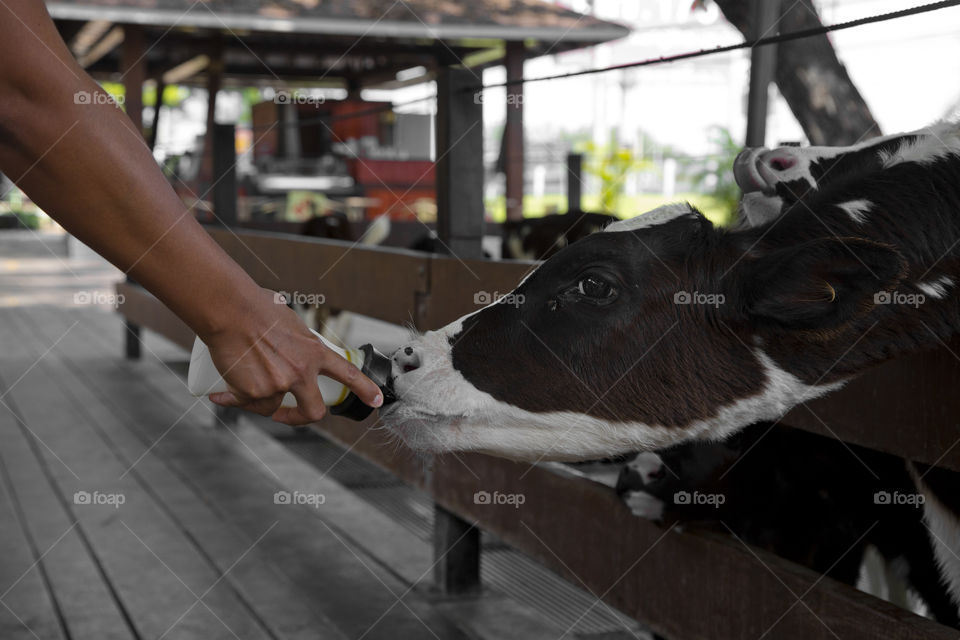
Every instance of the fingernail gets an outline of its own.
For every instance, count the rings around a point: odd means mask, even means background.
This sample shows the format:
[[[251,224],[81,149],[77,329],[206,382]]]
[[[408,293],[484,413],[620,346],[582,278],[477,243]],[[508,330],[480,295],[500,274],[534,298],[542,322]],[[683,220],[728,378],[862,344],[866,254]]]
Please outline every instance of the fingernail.
[[[379,394],[374,398],[372,406],[375,408],[382,406],[383,402],[383,398],[382,394]]]

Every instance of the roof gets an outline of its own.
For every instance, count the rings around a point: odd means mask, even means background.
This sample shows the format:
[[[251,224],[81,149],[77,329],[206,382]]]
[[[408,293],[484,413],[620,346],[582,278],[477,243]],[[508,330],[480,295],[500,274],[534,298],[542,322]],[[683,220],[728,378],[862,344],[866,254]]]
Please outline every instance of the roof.
[[[83,21],[94,20],[183,28],[192,28],[392,38],[422,38],[449,40],[477,38],[503,40],[546,40],[553,45],[598,43],[626,36],[629,31],[626,27],[572,11],[561,6],[537,0],[324,0],[210,0],[198,2],[191,0],[63,0],[46,3],[54,19]]]

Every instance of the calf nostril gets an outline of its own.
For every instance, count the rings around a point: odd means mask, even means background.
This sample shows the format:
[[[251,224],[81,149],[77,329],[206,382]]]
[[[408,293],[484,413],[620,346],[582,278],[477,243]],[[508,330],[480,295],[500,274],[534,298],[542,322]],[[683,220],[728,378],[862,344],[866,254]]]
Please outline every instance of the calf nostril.
[[[394,356],[395,361],[403,373],[407,373],[418,369],[421,365],[421,357],[412,346],[406,346],[397,352]]]
[[[770,161],[771,168],[777,171],[785,171],[795,166],[797,161],[792,157],[783,156],[772,158]]]

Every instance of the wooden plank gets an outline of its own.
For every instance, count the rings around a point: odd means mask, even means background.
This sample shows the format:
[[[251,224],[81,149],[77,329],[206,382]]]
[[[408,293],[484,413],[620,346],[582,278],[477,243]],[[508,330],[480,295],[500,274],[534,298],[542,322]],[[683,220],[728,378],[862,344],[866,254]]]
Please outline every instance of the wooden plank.
[[[156,332],[187,350],[191,350],[194,340],[194,332],[171,311],[151,294],[138,285],[128,282],[117,282],[116,288],[119,303],[117,309],[128,321]]]
[[[776,623],[772,638],[833,638],[831,631],[843,638],[955,638],[957,632],[920,617],[762,551],[748,548],[729,538],[703,532],[666,531],[649,522],[632,516],[610,489],[574,476],[555,465],[532,467],[476,454],[435,457],[425,488],[442,506],[483,527],[576,584],[583,584],[606,602],[669,637],[710,639],[758,637]],[[474,503],[474,494],[479,490],[525,495],[523,508]],[[354,450],[378,465],[389,461],[376,454],[388,447],[385,440],[379,448],[374,441]],[[797,597],[808,592],[802,605],[796,603]],[[424,479],[416,475],[408,479],[420,484]],[[407,468],[390,469],[403,475]]]
[[[184,414],[183,422],[193,428],[174,429],[158,441],[151,454],[159,456],[190,481],[220,515],[249,535],[262,532],[265,522],[279,523],[258,546],[258,551],[316,603],[318,607],[350,637],[383,638],[434,638],[434,634],[451,638],[466,638],[451,622],[438,615],[420,595],[409,592],[398,605],[397,599],[407,588],[366,553],[336,531],[334,522],[318,529],[316,515],[302,507],[274,503],[274,493],[280,486],[266,474],[252,472],[251,465],[261,463],[245,459],[237,453],[242,446],[226,429],[214,430],[199,425],[210,420],[208,412],[198,404],[186,411],[195,400],[178,391],[172,399],[185,404],[174,408],[156,401],[164,392],[131,372],[135,366],[100,356],[103,347],[79,341],[67,345],[85,355],[77,357],[87,374],[83,381],[92,393],[126,419],[133,429],[142,430],[145,442],[157,440],[165,424]],[[138,421],[147,406],[154,421]]]
[[[414,312],[417,295],[426,292],[429,255],[395,249],[374,249],[342,242],[312,238],[291,239],[287,236],[262,232],[236,232],[207,228],[210,234],[260,285],[276,291],[323,294],[326,304],[334,308],[345,309],[393,323],[402,324],[410,322]]]
[[[417,320],[417,327],[422,330],[439,328],[467,313],[474,312],[486,304],[497,294],[503,295],[513,290],[527,273],[535,267],[535,263],[526,261],[461,260],[455,257],[433,256],[430,265],[430,284],[429,295],[423,297]]]
[[[206,498],[165,463],[154,455],[143,455],[150,442],[137,437],[131,428],[110,408],[99,402],[82,402],[101,435],[118,454],[130,471],[177,523],[195,546],[212,562],[249,608],[253,609],[274,636],[290,640],[345,640],[345,636],[316,608],[307,595],[283,578],[251,545],[252,540],[242,534],[226,519],[220,517],[208,504]],[[65,390],[75,400],[91,398],[90,391],[79,380],[76,360],[59,353],[53,356],[63,374],[56,377]],[[85,318],[77,328],[91,353],[108,344],[99,339],[102,332],[93,330],[102,323],[113,330],[116,319],[105,314],[84,313],[98,318]],[[57,329],[41,314],[27,312],[27,319],[39,327]],[[69,343],[64,350],[72,356],[76,350]],[[153,360],[153,352],[148,349],[148,362]],[[102,322],[102,318],[109,318],[112,322]],[[236,563],[243,556],[244,562]]]
[[[35,362],[36,356],[25,350],[24,337],[10,322],[11,310],[2,311],[3,320],[0,324],[0,341],[6,350],[2,364],[4,405],[0,410],[0,453],[9,487],[22,509],[23,522],[37,557],[43,557],[39,567],[47,578],[57,610],[72,637],[88,637],[126,639],[133,633],[126,621],[124,613],[105,581],[98,562],[91,552],[87,541],[68,505],[74,495],[57,484],[51,464],[66,474],[72,474],[50,451],[65,455],[63,449],[40,434],[40,426],[13,412],[27,409],[20,401],[22,389],[37,385],[43,406],[52,406],[56,401],[46,395],[48,385],[28,373],[11,389],[11,385]],[[40,617],[36,624],[50,628],[49,637],[57,637],[59,631]]]
[[[25,640],[29,638],[65,638],[58,611],[53,602],[44,568],[37,560],[42,552],[33,549],[14,499],[14,489],[1,456],[0,459],[0,536],[3,552],[0,556],[0,599],[0,637],[12,640]],[[13,434],[19,430],[13,415],[5,409],[0,408],[0,431]]]
[[[155,638],[169,632],[179,638],[228,639],[238,636],[264,640],[269,637],[226,582],[219,580],[220,575],[204,558],[157,503],[135,475],[127,473],[130,464],[120,459],[95,430],[86,408],[91,399],[69,398],[57,381],[63,370],[55,365],[47,353],[10,393],[22,409],[25,421],[63,462],[55,468],[53,459],[46,460],[53,476],[63,495],[122,496],[122,504],[77,503],[75,499],[67,504],[73,519],[122,602],[140,635]],[[34,339],[20,338],[35,360],[62,332],[56,329],[49,335],[35,334]],[[9,315],[24,328],[41,329],[37,321],[27,324],[19,313]],[[59,345],[80,339],[68,332]],[[120,638],[131,636],[127,629]],[[202,593],[202,603],[196,602]]]

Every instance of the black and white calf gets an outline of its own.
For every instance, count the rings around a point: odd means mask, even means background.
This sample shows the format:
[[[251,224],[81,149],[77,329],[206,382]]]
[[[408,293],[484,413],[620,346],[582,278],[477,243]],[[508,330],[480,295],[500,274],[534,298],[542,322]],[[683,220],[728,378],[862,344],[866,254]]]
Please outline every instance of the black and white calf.
[[[946,495],[956,495],[960,485],[960,474],[908,466],[901,458],[780,425],[760,423],[749,426],[723,442],[691,441],[656,453],[644,451],[622,469],[616,488],[635,515],[667,523],[693,523],[725,533],[729,531],[742,540],[853,586],[857,583],[866,550],[871,546],[884,558],[892,574],[923,600],[932,616],[941,623],[960,627],[960,617],[938,568],[932,537],[924,525],[925,501],[917,491],[914,478],[926,472],[925,481],[936,482]]]
[[[753,422],[776,419],[797,403],[834,390],[865,368],[905,353],[934,346],[960,330],[960,299],[954,290],[960,265],[960,126],[944,123],[921,131],[845,148],[780,149],[755,153],[751,164],[740,161],[737,173],[764,197],[781,201],[762,207],[756,226],[719,230],[688,204],[671,205],[611,226],[568,247],[539,267],[508,297],[409,343],[394,354],[394,387],[400,399],[385,416],[388,424],[411,448],[429,450],[475,450],[515,459],[589,459],[658,448],[692,439],[720,439]]]

